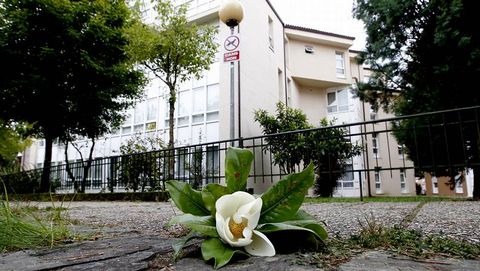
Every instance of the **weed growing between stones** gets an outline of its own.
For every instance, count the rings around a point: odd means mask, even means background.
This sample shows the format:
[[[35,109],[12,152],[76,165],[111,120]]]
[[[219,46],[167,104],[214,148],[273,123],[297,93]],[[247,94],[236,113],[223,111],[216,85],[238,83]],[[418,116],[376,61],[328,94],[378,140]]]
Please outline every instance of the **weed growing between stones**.
[[[299,254],[297,263],[316,266],[334,270],[336,266],[348,261],[353,257],[364,251],[369,250],[381,249],[392,253],[411,257],[415,260],[426,259],[436,257],[451,257],[469,259],[480,259],[480,244],[473,244],[438,235],[424,235],[420,231],[398,226],[392,227],[385,227],[373,218],[366,217],[364,222],[359,221],[361,228],[360,232],[348,238],[335,237],[326,241],[327,249],[321,252],[304,254]]]

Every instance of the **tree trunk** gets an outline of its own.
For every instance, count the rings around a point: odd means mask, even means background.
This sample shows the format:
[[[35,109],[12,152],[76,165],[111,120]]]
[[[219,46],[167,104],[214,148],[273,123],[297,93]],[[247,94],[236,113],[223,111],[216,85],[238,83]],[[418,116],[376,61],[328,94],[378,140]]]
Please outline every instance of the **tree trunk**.
[[[474,166],[472,167],[474,175],[473,188],[473,199],[476,200],[480,200],[480,166]]]
[[[175,88],[173,87],[169,87],[170,91],[169,104],[169,138],[168,147],[169,151],[168,166],[168,170],[167,179],[170,180],[174,178],[174,165],[175,161],[174,144],[174,115],[175,109],[176,95]]]
[[[68,147],[69,141],[67,140],[64,142],[65,146],[65,150],[64,152],[65,156],[66,170],[69,177],[72,181],[73,184],[75,184],[75,177],[72,171],[71,172],[70,163],[68,157]]]
[[[89,170],[90,170],[93,158],[93,152],[95,145],[95,139],[92,139],[92,145],[90,149],[89,156],[86,165],[83,166],[83,172],[83,176],[81,186],[81,193],[85,193],[86,185],[86,180],[88,176]],[[83,165],[83,161],[82,160],[82,165]],[[92,179],[91,181],[93,181]]]
[[[53,139],[50,135],[45,135],[45,153],[44,157],[43,168],[40,185],[40,192],[44,193],[49,192],[50,188],[50,181],[51,165],[52,151]]]

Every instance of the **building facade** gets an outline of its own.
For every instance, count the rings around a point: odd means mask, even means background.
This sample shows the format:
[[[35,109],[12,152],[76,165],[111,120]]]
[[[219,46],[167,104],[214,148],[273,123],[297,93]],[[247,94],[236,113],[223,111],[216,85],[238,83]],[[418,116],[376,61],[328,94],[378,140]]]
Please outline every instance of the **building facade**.
[[[337,123],[353,123],[369,120],[369,107],[355,98],[350,90],[353,84],[368,77],[368,70],[357,64],[355,58],[357,52],[350,50],[355,38],[286,24],[277,13],[268,0],[241,0],[245,11],[244,19],[234,33],[239,39],[240,62],[234,62],[235,119],[233,124],[230,120],[230,81],[231,63],[223,60],[225,38],[231,35],[230,28],[219,21],[218,14],[221,0],[191,0],[176,2],[189,4],[188,16],[190,21],[200,24],[209,24],[218,28],[217,40],[220,46],[214,62],[201,78],[182,83],[179,88],[175,116],[175,131],[176,147],[230,139],[230,127],[234,127],[234,137],[247,137],[261,135],[261,127],[254,120],[254,110],[263,109],[273,113],[277,102],[281,101],[289,106],[303,110],[312,124],[318,124],[321,118],[335,119]],[[118,154],[121,143],[137,135],[155,137],[168,141],[168,121],[167,88],[151,76],[152,80],[145,90],[145,99],[128,111],[126,120],[118,130],[97,140],[93,157],[105,157]],[[415,195],[413,170],[403,172],[399,169],[396,175],[380,171],[380,177],[375,171],[369,174],[348,174],[340,181],[335,196],[360,196],[360,182],[363,182],[363,195]],[[366,144],[364,154],[353,159],[348,169],[365,170],[368,155],[377,162],[388,155],[382,155],[382,138],[373,139],[371,134],[365,137],[357,136],[351,137],[352,142]],[[42,166],[44,151],[43,141],[39,140],[29,152],[29,158],[24,164],[29,167]],[[67,151],[69,159],[76,160],[82,156],[87,157],[90,143],[86,140],[77,140],[78,150],[70,147]],[[62,164],[65,159],[65,145],[54,144],[51,161]],[[256,192],[261,193],[269,187],[271,183],[253,184]],[[399,168],[408,161],[399,159]],[[215,156],[218,150],[212,149],[210,155]],[[352,127],[362,133],[362,127]],[[377,145],[368,147],[368,143],[375,145],[375,139]]]

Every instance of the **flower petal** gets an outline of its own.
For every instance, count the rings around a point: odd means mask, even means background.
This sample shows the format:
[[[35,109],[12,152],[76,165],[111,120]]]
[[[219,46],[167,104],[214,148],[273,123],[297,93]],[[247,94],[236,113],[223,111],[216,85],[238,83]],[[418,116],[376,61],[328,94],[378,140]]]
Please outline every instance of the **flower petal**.
[[[251,202],[255,201],[255,197],[248,193],[242,191],[238,191],[232,194],[228,194],[221,197],[216,201],[215,206],[217,213],[220,213],[224,218],[228,217],[232,217],[242,205],[245,205]]]
[[[228,194],[221,197],[216,201],[215,206],[216,210],[216,214],[220,214],[225,220],[228,216],[229,217],[233,216],[239,207],[240,206],[236,200],[236,199],[232,194]]]
[[[262,233],[256,230],[253,230],[253,234],[252,238],[253,242],[245,247],[246,252],[247,252],[252,255],[257,256],[274,256],[275,254],[275,249],[273,245],[267,237]]]
[[[245,238],[241,238],[236,241],[230,240],[226,240],[231,246],[236,247],[244,247],[250,245],[253,241],[253,240],[249,238],[250,239]]]
[[[222,240],[226,241],[229,239],[233,239],[233,235],[231,233],[228,227],[228,223],[230,218],[227,218],[227,220],[224,220],[222,216],[220,214],[216,213],[216,227],[217,231],[220,236]]]
[[[262,206],[262,202],[263,203],[261,198],[258,198],[253,201],[240,207],[235,215],[236,216],[245,217],[248,221],[248,226],[252,229],[256,228],[257,225],[259,220]]]

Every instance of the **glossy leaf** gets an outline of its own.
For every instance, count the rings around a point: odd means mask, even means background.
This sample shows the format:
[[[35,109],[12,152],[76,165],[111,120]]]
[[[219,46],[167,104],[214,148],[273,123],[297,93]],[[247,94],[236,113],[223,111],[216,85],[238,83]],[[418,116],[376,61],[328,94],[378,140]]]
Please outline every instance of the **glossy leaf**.
[[[267,223],[272,223],[290,220],[295,216],[304,200],[305,195],[313,184],[314,180],[314,168],[312,163],[306,169],[299,173],[294,174],[290,174],[284,179],[280,181],[270,188],[266,193],[262,195],[263,204],[259,224]]]
[[[176,205],[182,212],[187,213],[194,215],[201,216],[210,215],[209,210],[205,206],[203,202],[201,193],[199,191],[195,191],[189,184],[172,180],[166,182],[166,187],[172,199]]]
[[[292,223],[288,221],[287,222],[277,223],[270,223],[264,224],[257,228],[260,232],[265,233],[269,233],[281,231],[295,230],[296,231],[306,231],[311,233],[315,235],[315,237],[322,241],[326,239],[326,232],[324,229],[322,232],[323,227],[315,222],[307,222],[303,225],[300,223]]]
[[[217,184],[208,184],[202,191],[201,193],[203,202],[204,202],[205,207],[209,210],[212,215],[215,215],[216,210],[215,205],[216,202],[220,197],[229,193],[229,191],[227,187]]]
[[[214,259],[214,268],[216,269],[221,267],[229,263],[232,258],[236,253],[248,255],[248,254],[241,250],[235,249],[225,244],[217,238],[211,238],[206,240],[202,243],[201,248],[202,255],[204,260],[207,261]]]
[[[174,241],[172,245],[174,252],[173,258],[174,257],[175,261],[179,255],[181,251],[186,245],[189,241],[195,239],[200,238],[203,236],[195,232],[190,232],[189,234],[185,236]]]
[[[229,147],[226,155],[225,176],[228,189],[232,192],[241,191],[245,191],[247,183],[248,176],[250,172],[252,162],[254,158],[253,154],[250,150]]]
[[[181,224],[186,226],[190,228],[194,231],[205,236],[218,237],[218,235],[215,224],[215,220],[211,215],[205,216],[196,216],[189,214],[183,214],[185,215],[180,215],[172,218],[166,225],[169,226],[175,224]]]

